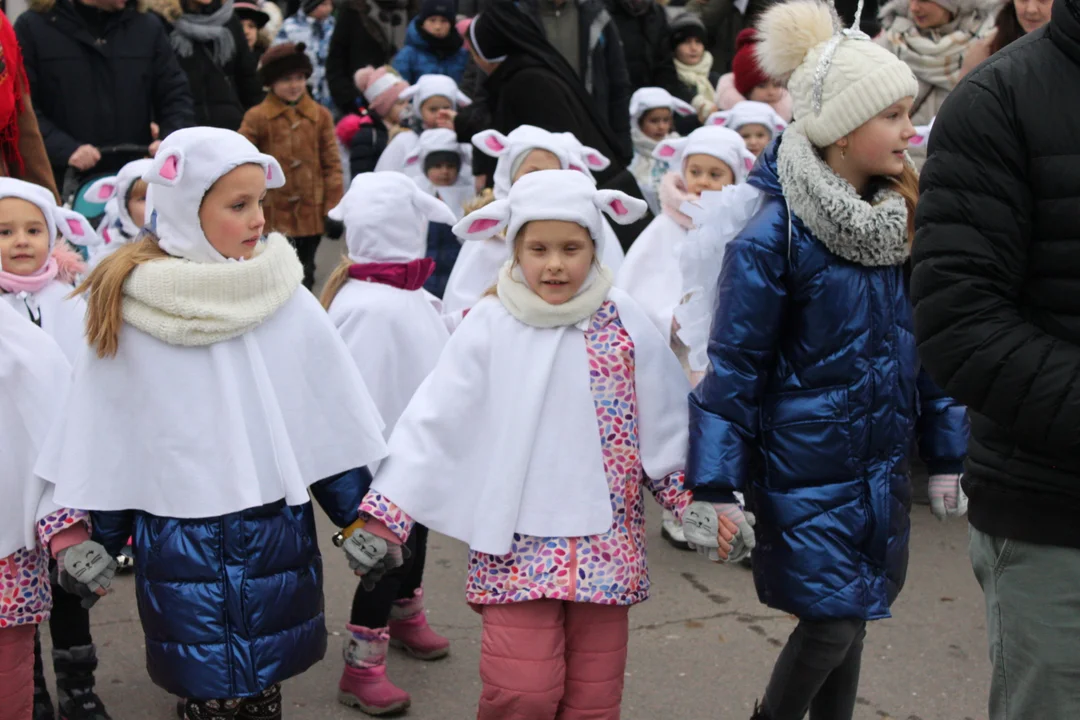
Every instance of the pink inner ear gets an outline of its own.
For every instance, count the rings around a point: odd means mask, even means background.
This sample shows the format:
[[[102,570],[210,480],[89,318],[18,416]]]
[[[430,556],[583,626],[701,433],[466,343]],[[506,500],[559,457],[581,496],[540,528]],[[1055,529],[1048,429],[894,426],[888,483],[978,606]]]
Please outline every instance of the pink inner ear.
[[[482,218],[474,221],[469,225],[468,232],[471,233],[482,232],[498,225],[500,221],[489,218]]]
[[[744,158],[744,164],[747,171],[749,171],[753,168],[754,160],[748,158]]]
[[[272,181],[273,179],[273,166],[268,164],[267,168],[266,177],[267,181]]]
[[[115,190],[115,186],[112,184],[106,184],[99,187],[98,197],[102,200],[106,200],[110,198]]]
[[[506,147],[494,136],[488,136],[485,140],[486,146],[490,149],[497,152],[501,152]]]
[[[676,149],[669,145],[665,145],[660,149],[659,154],[662,157],[666,158],[673,157],[676,153]]]
[[[106,245],[110,243],[111,241],[111,236],[107,228],[102,233],[103,238]]]
[[[70,218],[66,220],[69,230],[74,236],[81,237],[85,235],[82,225],[78,220]]]
[[[777,131],[781,131],[785,130],[786,126],[782,124],[777,124],[776,123],[775,128]]]
[[[722,126],[726,124],[726,118],[722,117],[716,117],[713,121],[714,126],[715,125]]]
[[[615,199],[610,202],[610,206],[615,213],[615,214],[620,216],[628,214],[628,210],[622,201],[618,199]]]
[[[178,175],[178,158],[174,154],[166,158],[159,173],[160,177],[166,180],[175,180]]]
[[[574,164],[570,164],[568,169],[575,171],[581,172],[585,172],[584,168]]]
[[[914,135],[911,140],[910,143],[914,145],[921,145],[924,140],[924,137],[920,135]]]
[[[586,160],[594,167],[598,167],[603,165],[603,161],[598,155],[594,154],[587,154]]]
[[[413,156],[408,158],[407,158],[405,163],[407,167],[408,166],[415,165],[419,160],[419,156]]]

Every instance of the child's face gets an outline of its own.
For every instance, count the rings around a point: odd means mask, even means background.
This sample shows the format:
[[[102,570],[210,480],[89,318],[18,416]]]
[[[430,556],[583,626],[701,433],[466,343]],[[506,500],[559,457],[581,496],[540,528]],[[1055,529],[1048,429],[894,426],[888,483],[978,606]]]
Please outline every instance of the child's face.
[[[670,134],[672,125],[672,113],[670,109],[666,108],[655,108],[648,111],[640,118],[639,125],[643,133],[652,140],[661,141]]]
[[[427,170],[426,175],[429,180],[434,185],[438,187],[446,187],[453,186],[457,181],[459,174],[459,169],[450,163],[436,163]]]
[[[908,97],[896,103],[856,129],[847,136],[846,159],[852,169],[867,177],[886,176],[899,176],[903,171],[906,163],[904,154],[915,131],[909,116],[914,98]]]
[[[525,159],[521,164],[517,172],[511,180],[512,183],[516,182],[522,177],[530,173],[542,170],[552,170],[561,169],[561,163],[558,157],[553,153],[547,150],[539,149],[533,149],[526,155]]]
[[[127,203],[127,209],[130,216],[135,225],[140,228],[144,226],[145,222],[145,208],[147,189],[147,183],[141,179],[134,182],[131,189]]]
[[[686,65],[696,65],[702,60],[705,50],[704,46],[701,40],[695,37],[691,37],[679,44],[675,50],[675,55],[678,60]]]
[[[402,115],[410,102],[407,100],[398,100],[392,106],[385,119],[392,124],[400,124]]]
[[[271,86],[271,91],[282,100],[287,103],[294,103],[300,100],[306,91],[306,75],[302,72],[294,72],[275,81]]]
[[[332,0],[326,0],[317,7],[310,13],[308,13],[308,17],[318,20],[324,20],[332,14],[333,10],[333,4]]]
[[[0,199],[0,265],[4,271],[17,275],[31,275],[46,264],[49,253],[49,237],[48,228],[42,211],[34,204],[22,199],[9,197]]]
[[[421,24],[421,28],[436,38],[444,38],[449,35],[451,28],[451,24],[448,19],[440,16],[430,16]]]
[[[751,91],[748,100],[772,104],[779,102],[782,97],[783,91],[783,87],[779,84],[771,80],[754,87]]]
[[[425,129],[431,129],[436,127],[438,112],[446,110],[453,110],[453,103],[448,98],[441,96],[434,96],[425,100],[421,107],[421,119]]]
[[[738,131],[744,140],[749,151],[756,157],[766,148],[771,139],[771,134],[768,128],[758,123],[752,123],[741,126]]]
[[[210,243],[220,254],[229,259],[249,259],[262,235],[265,223],[262,205],[266,194],[266,173],[260,165],[246,164],[238,167],[218,179],[203,198],[199,213],[199,217],[203,232]]]
[[[689,192],[695,195],[699,195],[704,191],[716,191],[734,183],[734,175],[730,167],[722,161],[710,155],[700,154],[689,155],[686,162],[685,178]]]
[[[587,230],[576,223],[556,220],[538,220],[527,223],[521,230],[516,240],[517,254],[516,258],[527,284],[542,299],[553,306],[563,304],[575,296],[588,276],[594,257],[594,244]]]
[[[258,28],[255,22],[244,17],[241,22],[245,38],[247,42],[249,49],[253,49],[257,40]]]

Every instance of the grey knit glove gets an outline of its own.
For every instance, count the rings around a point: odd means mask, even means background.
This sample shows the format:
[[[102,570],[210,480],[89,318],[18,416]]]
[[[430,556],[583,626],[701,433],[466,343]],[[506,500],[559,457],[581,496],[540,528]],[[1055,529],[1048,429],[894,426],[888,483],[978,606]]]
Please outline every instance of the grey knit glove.
[[[365,589],[371,590],[386,572],[403,565],[404,561],[402,545],[390,542],[362,528],[354,531],[341,546],[354,573],[362,578],[361,583]]]
[[[82,606],[88,609],[94,605],[101,596],[106,593],[112,582],[117,566],[115,559],[110,556],[102,545],[90,539],[60,551],[57,556],[57,582],[66,591],[82,598]]]
[[[686,540],[699,553],[714,562],[738,563],[748,556],[757,543],[753,529],[756,519],[752,513],[745,511],[736,503],[728,503],[716,504],[697,501],[690,504],[683,516],[683,528]],[[718,553],[720,521],[722,515],[737,527],[738,531],[731,542],[731,550],[726,559],[722,560]]]

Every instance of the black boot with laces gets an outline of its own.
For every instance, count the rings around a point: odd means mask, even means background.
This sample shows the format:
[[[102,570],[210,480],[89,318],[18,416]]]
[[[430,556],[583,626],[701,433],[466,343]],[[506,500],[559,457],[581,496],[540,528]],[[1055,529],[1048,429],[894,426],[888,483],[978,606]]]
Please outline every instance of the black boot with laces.
[[[59,705],[59,720],[113,720],[94,691],[95,680],[94,675],[98,662],[94,645],[72,647],[68,650],[53,649],[54,670],[56,674]]]

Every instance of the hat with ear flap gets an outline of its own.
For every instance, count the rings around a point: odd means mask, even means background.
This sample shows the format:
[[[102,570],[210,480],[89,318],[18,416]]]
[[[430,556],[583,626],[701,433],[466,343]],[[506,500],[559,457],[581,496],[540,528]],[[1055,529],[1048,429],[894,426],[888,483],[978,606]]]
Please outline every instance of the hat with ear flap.
[[[594,172],[602,172],[611,166],[611,161],[604,155],[596,149],[583,145],[573,133],[565,132],[557,135],[564,142],[571,159],[570,169],[583,173],[595,183]]]
[[[422,105],[429,99],[433,97],[445,97],[452,103],[455,108],[469,106],[472,102],[470,98],[461,92],[457,84],[451,77],[437,74],[427,74],[420,77],[415,84],[405,89],[399,97],[402,99],[411,100],[414,112],[418,116]]]
[[[571,157],[565,142],[559,135],[531,125],[522,125],[505,135],[495,130],[485,130],[471,137],[473,145],[482,152],[498,159],[494,175],[494,194],[497,199],[505,199],[509,194],[515,167],[520,167],[521,160],[534,150],[542,150],[552,153],[558,160],[562,169],[570,169]]]
[[[694,155],[707,155],[718,159],[730,168],[737,184],[745,181],[756,160],[755,156],[749,152],[743,139],[737,132],[721,126],[707,125],[694,131],[684,138],[660,141],[653,152],[653,156],[668,163],[669,167],[684,175],[688,158]]]
[[[130,238],[140,233],[141,227],[136,225],[127,208],[127,198],[133,184],[142,178],[152,165],[152,159],[141,159],[125,164],[116,176],[100,178],[91,184],[84,192],[84,197],[88,202],[99,203],[106,200],[105,209],[106,217],[119,218],[123,230]]]
[[[162,249],[173,256],[204,263],[228,261],[210,243],[202,229],[199,214],[203,199],[217,181],[233,170],[244,165],[256,165],[262,168],[268,190],[284,186],[285,177],[280,165],[273,157],[262,153],[242,135],[233,131],[208,127],[195,127],[175,131],[162,142],[155,157],[142,178],[149,184],[147,201],[148,229],[155,234]]]
[[[49,245],[50,251],[54,247],[58,234],[63,236],[74,245],[89,246],[97,243],[98,237],[88,220],[80,213],[58,206],[51,192],[40,186],[12,178],[0,177],[0,199],[9,198],[17,198],[37,206],[43,215],[49,237]]]
[[[666,90],[658,87],[643,87],[634,92],[630,101],[629,112],[631,120],[636,123],[645,114],[651,110],[661,108],[666,108],[681,116],[689,116],[697,114],[690,104],[675,97]]]
[[[517,234],[526,223],[539,220],[556,220],[576,223],[588,230],[594,242],[597,257],[603,256],[605,213],[617,224],[631,224],[643,216],[649,208],[645,202],[618,191],[597,189],[590,179],[580,172],[569,170],[546,170],[527,174],[512,187],[508,198],[496,201],[468,215],[454,226],[453,232],[463,240],[486,239],[496,235],[505,228],[507,242],[512,251]]]
[[[424,192],[408,177],[400,173],[361,173],[351,180],[349,189],[339,204],[328,212],[330,219],[342,222],[345,228],[348,257],[356,263],[383,262],[407,262],[424,257],[427,249],[427,226],[429,221],[453,225],[457,218],[446,204]]]
[[[466,152],[467,145],[463,147],[457,140],[457,136],[454,131],[444,128],[436,128],[423,131],[420,136],[416,146],[405,158],[405,168],[418,167],[422,169],[426,158],[433,153],[442,152],[456,153],[459,157],[462,165],[468,165],[471,160],[471,154]]]
[[[774,138],[786,129],[787,124],[771,105],[754,101],[742,101],[735,104],[731,109],[714,113],[707,118],[705,125],[710,126],[721,126],[737,131],[743,126],[751,124],[758,124],[764,126],[770,133],[770,137]]]

